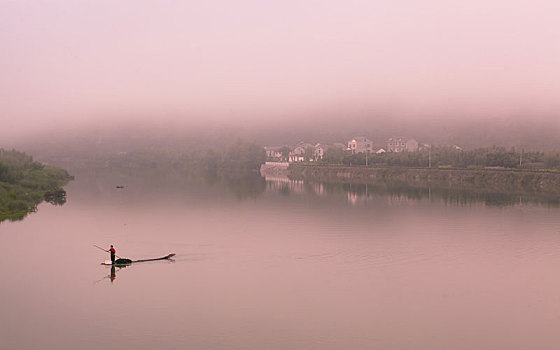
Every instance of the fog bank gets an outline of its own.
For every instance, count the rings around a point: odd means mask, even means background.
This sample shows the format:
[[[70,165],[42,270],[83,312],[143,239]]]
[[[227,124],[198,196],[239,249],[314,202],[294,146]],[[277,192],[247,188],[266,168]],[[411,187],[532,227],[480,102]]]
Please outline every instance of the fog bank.
[[[299,138],[338,138],[359,132],[382,138],[392,134],[419,134],[418,138],[452,139],[459,136],[452,130],[461,130],[464,125],[479,123],[478,133],[488,134],[485,143],[490,142],[496,129],[528,129],[535,139],[548,138],[546,131],[557,129],[560,107],[560,23],[557,18],[560,4],[553,0],[481,1],[436,0],[404,1],[338,1],[258,2],[253,0],[189,2],[113,1],[13,1],[0,3],[0,42],[3,51],[0,61],[0,142],[14,144],[39,133],[81,133],[95,124],[106,130],[120,124],[124,129],[185,127],[251,129],[256,139],[269,132],[283,134],[276,139],[262,138],[262,142],[287,142]],[[521,143],[513,137],[508,143]]]

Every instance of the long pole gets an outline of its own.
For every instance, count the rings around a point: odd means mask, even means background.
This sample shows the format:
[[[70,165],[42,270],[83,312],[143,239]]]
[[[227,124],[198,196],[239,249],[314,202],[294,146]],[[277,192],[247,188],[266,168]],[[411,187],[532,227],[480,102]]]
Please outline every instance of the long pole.
[[[106,250],[96,245],[92,245],[95,247],[106,252],[109,252],[109,250]],[[121,257],[115,254],[116,257],[120,259]]]

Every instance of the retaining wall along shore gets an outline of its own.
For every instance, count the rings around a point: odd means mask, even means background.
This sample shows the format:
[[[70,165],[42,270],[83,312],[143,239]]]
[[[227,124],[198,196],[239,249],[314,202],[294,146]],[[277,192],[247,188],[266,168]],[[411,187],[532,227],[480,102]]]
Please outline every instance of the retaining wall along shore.
[[[413,187],[436,187],[446,189],[455,189],[500,192],[530,192],[560,195],[560,172],[502,170],[472,169],[439,169],[417,168],[400,168],[396,167],[378,168],[330,166],[290,164],[287,170],[287,174],[290,179],[324,182],[357,183],[401,184]]]

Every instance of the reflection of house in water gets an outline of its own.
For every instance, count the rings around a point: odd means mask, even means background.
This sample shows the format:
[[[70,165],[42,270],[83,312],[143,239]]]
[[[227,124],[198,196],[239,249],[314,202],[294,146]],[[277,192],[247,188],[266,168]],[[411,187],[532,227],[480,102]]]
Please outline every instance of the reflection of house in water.
[[[298,195],[310,195],[320,197],[337,197],[342,200],[346,199],[351,205],[367,203],[371,188],[368,188],[368,184],[339,184],[315,182],[308,182],[301,180],[292,180],[287,177],[287,173],[288,163],[280,163],[268,162],[261,167],[261,175],[266,179],[265,192],[273,194],[279,194],[283,196]]]
[[[348,190],[347,195],[347,199],[350,204],[354,205],[367,203],[368,199],[369,199],[368,186],[366,183],[364,188],[365,192],[363,191],[356,191]]]
[[[266,176],[266,191],[272,193],[279,193],[283,195],[288,195],[295,194],[299,195],[304,194],[312,194],[321,196],[326,194],[324,185],[320,183],[306,183],[301,180],[291,180],[286,177],[272,177]]]
[[[348,192],[347,194],[348,202],[349,202],[354,205],[357,204],[358,198],[358,194],[356,193]]]
[[[286,177],[270,177],[266,176],[266,192],[275,193],[279,193],[284,195],[297,194],[301,194],[305,193],[304,182],[300,180],[291,180]]]
[[[313,189],[315,194],[321,196],[326,194],[325,192],[325,188],[323,184],[321,183],[317,183],[313,184]]]

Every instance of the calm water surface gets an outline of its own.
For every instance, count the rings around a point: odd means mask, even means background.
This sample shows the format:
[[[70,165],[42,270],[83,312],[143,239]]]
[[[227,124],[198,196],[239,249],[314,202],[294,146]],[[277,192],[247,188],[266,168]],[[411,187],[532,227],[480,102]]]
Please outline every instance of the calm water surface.
[[[375,193],[277,180],[252,184],[232,181],[225,189],[216,183],[210,188],[179,181],[147,183],[131,178],[104,178],[83,174],[68,186],[68,202],[65,206],[40,205],[39,210],[22,221],[0,223],[0,274],[3,280],[0,295],[0,349],[445,349],[559,349],[560,339],[560,209],[523,201],[496,206],[483,201],[450,201],[434,195],[414,196]],[[91,246],[115,244],[118,255],[135,259],[177,254],[175,262],[147,262],[116,270],[112,279],[110,267],[99,265],[109,256]],[[123,190],[116,189],[115,184],[126,184]]]

